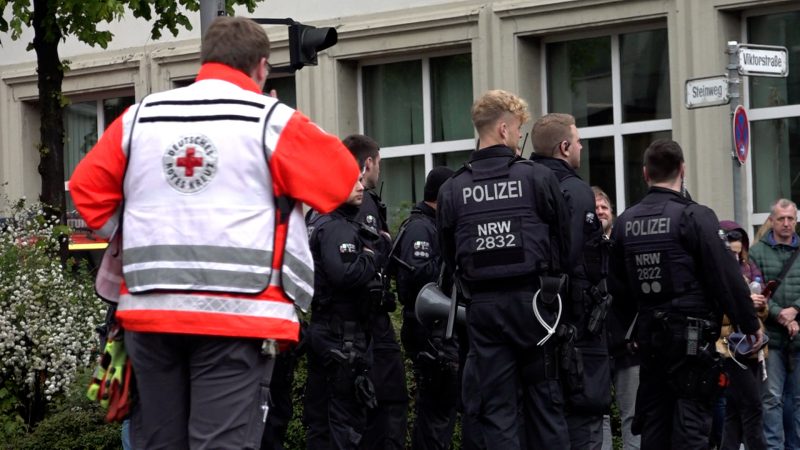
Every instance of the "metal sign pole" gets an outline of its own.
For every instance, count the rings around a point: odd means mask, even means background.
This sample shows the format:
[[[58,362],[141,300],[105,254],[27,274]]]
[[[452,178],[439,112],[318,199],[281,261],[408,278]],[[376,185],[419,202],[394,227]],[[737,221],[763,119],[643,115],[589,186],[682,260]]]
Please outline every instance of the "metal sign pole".
[[[736,109],[741,103],[740,87],[741,79],[738,70],[738,57],[739,45],[737,41],[729,41],[727,44],[727,52],[729,55],[729,62],[727,66],[728,72],[728,91],[730,98],[730,108],[731,122],[735,113]],[[742,188],[742,165],[736,157],[736,150],[732,132],[729,136],[732,150],[731,156],[732,160],[733,192],[734,220],[738,223],[746,226],[744,214]]]
[[[200,0],[200,15],[201,41],[204,36],[206,31],[213,21],[219,16],[226,16],[225,0]]]

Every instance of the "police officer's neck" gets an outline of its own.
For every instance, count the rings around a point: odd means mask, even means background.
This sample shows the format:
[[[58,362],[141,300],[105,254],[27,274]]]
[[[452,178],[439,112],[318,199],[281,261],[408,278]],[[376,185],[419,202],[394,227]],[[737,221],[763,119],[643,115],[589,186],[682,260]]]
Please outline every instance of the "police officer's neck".
[[[437,208],[437,202],[435,201],[425,201],[423,202],[434,210],[438,209]]]
[[[677,178],[673,180],[669,180],[661,182],[652,182],[652,181],[648,183],[650,187],[657,187],[671,190],[680,193],[681,191],[681,178]]]
[[[346,202],[339,206],[337,209],[338,212],[347,217],[354,217],[359,213],[360,207],[362,203],[360,201],[358,204]]]

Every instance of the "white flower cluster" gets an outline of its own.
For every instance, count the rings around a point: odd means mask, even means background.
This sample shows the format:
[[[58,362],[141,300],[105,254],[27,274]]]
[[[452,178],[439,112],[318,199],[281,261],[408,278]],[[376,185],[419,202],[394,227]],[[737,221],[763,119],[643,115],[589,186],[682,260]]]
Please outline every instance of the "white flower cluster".
[[[0,385],[14,385],[19,401],[38,393],[48,400],[64,392],[73,380],[78,370],[89,365],[95,340],[94,327],[102,321],[104,306],[96,299],[89,277],[76,270],[63,269],[58,254],[59,239],[63,239],[65,230],[58,226],[55,217],[46,217],[39,206],[27,206],[21,201],[12,210],[0,227]]]

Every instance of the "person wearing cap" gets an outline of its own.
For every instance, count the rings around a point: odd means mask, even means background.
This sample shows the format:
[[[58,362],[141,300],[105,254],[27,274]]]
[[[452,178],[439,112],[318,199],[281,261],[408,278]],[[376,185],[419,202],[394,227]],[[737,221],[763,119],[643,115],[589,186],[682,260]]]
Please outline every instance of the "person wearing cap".
[[[427,176],[424,191],[424,200],[416,204],[400,228],[391,253],[390,267],[396,275],[398,298],[403,307],[403,319],[401,338],[407,357],[412,360],[417,388],[416,397],[416,417],[412,433],[412,449],[449,449],[454,426],[458,393],[458,348],[455,339],[444,340],[444,322],[439,329],[427,329],[416,319],[415,308],[417,294],[424,285],[437,280],[441,267],[441,255],[438,243],[435,219],[438,193],[441,186],[455,172],[449,168],[441,166],[433,169]]]

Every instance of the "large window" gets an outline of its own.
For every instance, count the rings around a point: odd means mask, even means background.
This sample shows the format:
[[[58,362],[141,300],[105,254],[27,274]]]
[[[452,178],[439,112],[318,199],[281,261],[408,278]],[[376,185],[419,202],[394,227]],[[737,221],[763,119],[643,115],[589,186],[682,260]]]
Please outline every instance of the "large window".
[[[442,165],[458,168],[467,160],[474,145],[474,134],[469,113],[473,100],[471,54],[451,54],[411,60],[361,65],[359,80],[361,130],[381,144],[382,165],[381,169],[382,195],[389,208],[390,224],[396,224],[404,218],[406,210],[416,202],[423,200],[423,190],[426,174],[433,166]]]
[[[568,113],[575,116],[584,146],[579,174],[590,184],[599,186],[615,199],[617,212],[641,199],[647,193],[641,174],[642,153],[652,140],[671,137],[670,90],[667,29],[643,29],[625,33],[567,40],[546,40],[543,48],[545,62],[545,92],[543,108],[546,112]]]
[[[271,90],[275,90],[279,101],[293,108],[297,108],[296,88],[295,77],[294,75],[278,75],[269,77],[266,82],[264,88],[265,93],[269,94]]]
[[[65,145],[64,150],[65,178],[69,179],[78,163],[93,147],[104,130],[135,101],[133,96],[119,96],[87,101],[72,102],[64,108]],[[81,226],[80,219],[73,223],[72,219],[77,219],[77,215],[67,214],[72,226]],[[67,212],[72,211],[74,207],[70,196],[67,196]]]
[[[749,106],[749,117],[751,121],[751,167],[753,216],[751,218],[754,225],[762,224],[767,218],[771,204],[779,198],[788,198],[800,202],[800,11],[789,12],[747,17],[745,34],[747,43],[786,46],[789,52],[789,74],[787,78],[776,78],[751,76],[747,78],[745,97]]]

